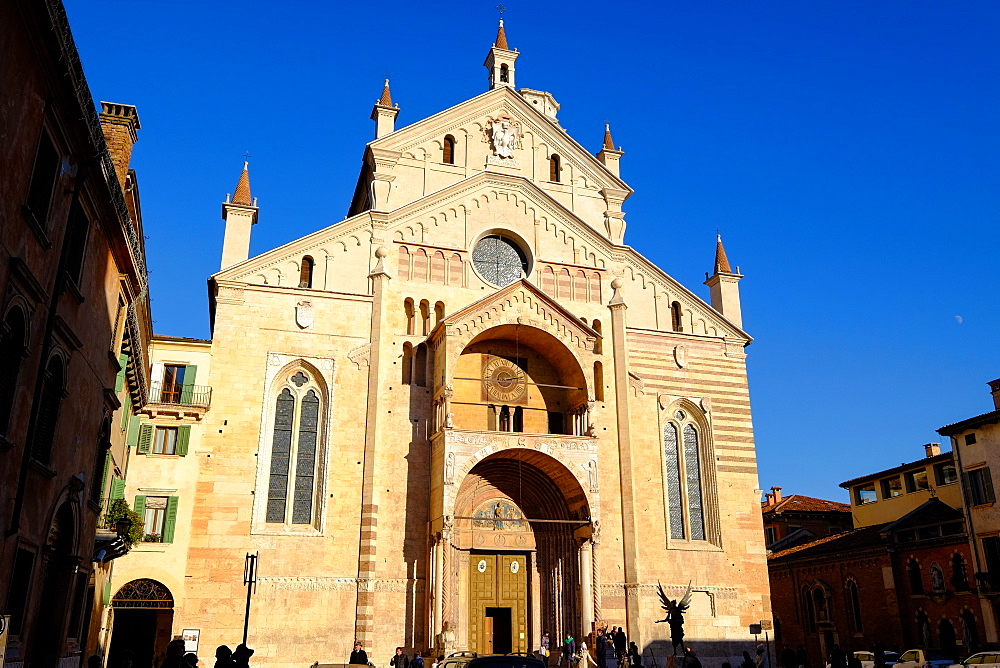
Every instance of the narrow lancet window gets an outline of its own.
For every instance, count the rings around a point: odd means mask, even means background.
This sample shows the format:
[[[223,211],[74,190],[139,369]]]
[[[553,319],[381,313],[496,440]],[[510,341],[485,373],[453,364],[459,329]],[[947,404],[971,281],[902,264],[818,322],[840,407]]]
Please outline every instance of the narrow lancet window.
[[[669,422],[664,429],[664,450],[666,477],[669,533],[671,539],[685,539],[684,522],[684,512],[682,500],[679,443],[677,426]]]
[[[266,521],[270,523],[283,523],[285,518],[292,439],[292,430],[295,407],[295,399],[289,389],[285,387],[277,398],[276,403],[270,467]]]
[[[692,540],[705,540],[705,532],[701,485],[701,476],[699,460],[699,452],[698,433],[693,425],[687,424],[684,429],[684,460],[686,472],[687,496],[690,528]]]
[[[447,164],[455,164],[455,139],[450,135],[444,136],[443,145],[443,162]]]
[[[314,489],[314,480],[320,404],[318,396],[314,390],[309,390],[303,400],[298,434],[296,472],[292,510],[292,524],[309,524],[312,520],[312,508]]]

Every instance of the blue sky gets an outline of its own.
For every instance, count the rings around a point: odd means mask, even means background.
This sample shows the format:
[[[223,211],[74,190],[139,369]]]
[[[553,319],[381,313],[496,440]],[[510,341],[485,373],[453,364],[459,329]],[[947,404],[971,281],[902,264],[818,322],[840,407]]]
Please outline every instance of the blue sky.
[[[560,123],[587,148],[598,151],[605,119],[625,152],[621,175],[637,192],[626,204],[627,242],[705,298],[704,272],[712,268],[715,228],[721,228],[730,258],[747,275],[741,284],[745,328],[755,337],[748,360],[762,487],[846,501],[838,482],[922,457],[921,444],[938,439],[936,427],[993,409],[986,382],[1000,376],[1000,315],[996,295],[1000,164],[999,2],[776,0],[771,2],[527,3],[510,0],[505,16],[510,46],[519,50],[517,85],[551,91],[561,105]],[[252,188],[262,208],[250,251],[255,255],[344,218],[373,123],[368,116],[387,75],[400,110],[399,128],[485,91],[484,59],[496,33],[494,3],[340,3],[231,1],[151,3],[67,0],[67,9],[94,98],[137,105],[143,127],[133,158],[141,190],[156,332],[208,338],[206,279],[219,265],[223,229],[219,203],[235,186],[245,150],[251,153]]]

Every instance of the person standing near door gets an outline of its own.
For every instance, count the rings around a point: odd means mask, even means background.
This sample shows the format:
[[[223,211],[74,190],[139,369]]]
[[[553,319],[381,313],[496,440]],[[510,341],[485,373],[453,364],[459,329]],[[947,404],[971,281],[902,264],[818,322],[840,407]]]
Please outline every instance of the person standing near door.
[[[549,662],[551,640],[548,632],[546,630],[541,637],[539,647],[539,656],[544,662],[547,668]]]
[[[574,665],[573,661],[576,649],[576,643],[572,636],[567,635],[563,647],[563,657],[561,657],[561,662],[565,659],[566,666],[570,668]]]
[[[394,668],[409,668],[409,659],[403,651],[403,647],[396,647],[395,654],[390,661],[390,665]]]
[[[627,637],[622,627],[619,627],[613,638],[613,642],[616,656],[619,666],[627,665]]]

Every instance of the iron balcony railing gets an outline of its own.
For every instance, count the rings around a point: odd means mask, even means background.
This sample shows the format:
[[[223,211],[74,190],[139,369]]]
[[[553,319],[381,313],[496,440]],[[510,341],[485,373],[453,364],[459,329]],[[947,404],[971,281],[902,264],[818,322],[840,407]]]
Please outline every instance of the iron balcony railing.
[[[979,572],[975,574],[979,592],[984,595],[995,595],[1000,594],[1000,575],[990,572]]]
[[[151,387],[149,403],[209,408],[213,389],[209,386],[168,384],[166,385],[161,382],[154,382]]]

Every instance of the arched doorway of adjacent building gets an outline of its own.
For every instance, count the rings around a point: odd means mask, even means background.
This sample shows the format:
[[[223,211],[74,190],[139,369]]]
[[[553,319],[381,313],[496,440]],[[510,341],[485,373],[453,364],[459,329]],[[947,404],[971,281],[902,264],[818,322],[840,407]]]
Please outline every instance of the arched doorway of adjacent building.
[[[173,598],[168,588],[156,580],[148,579],[139,579],[128,582],[120,588],[112,599],[111,605],[114,617],[108,665],[115,665],[127,649],[134,654],[133,668],[154,668],[160,664],[165,656],[167,643],[172,639]]]
[[[458,564],[453,570],[459,591],[453,592],[448,619],[458,622],[459,632],[469,650],[481,653],[531,652],[543,630],[554,639],[570,634],[576,637],[588,630],[580,627],[592,614],[592,529],[590,512],[585,492],[569,469],[553,456],[530,448],[508,448],[484,458],[465,475],[456,497],[451,557]]]
[[[77,517],[74,505],[69,501],[64,501],[58,508],[53,518],[42,558],[42,580],[39,611],[33,629],[32,637],[31,662],[38,665],[55,664],[62,654],[67,632],[67,610],[73,599],[67,592],[74,592],[74,582],[80,559],[75,555],[77,543]]]

